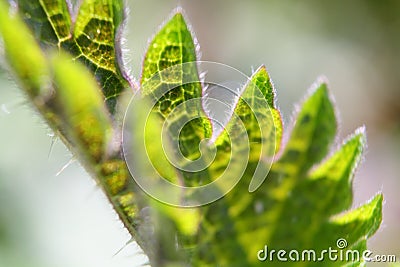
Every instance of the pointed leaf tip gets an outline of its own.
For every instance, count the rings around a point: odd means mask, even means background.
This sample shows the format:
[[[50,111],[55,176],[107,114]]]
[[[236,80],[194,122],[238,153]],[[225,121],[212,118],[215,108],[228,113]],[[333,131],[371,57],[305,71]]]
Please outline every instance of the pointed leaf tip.
[[[336,134],[337,126],[337,122],[334,107],[328,91],[327,84],[318,82],[313,85],[311,95],[304,101],[298,114],[291,135],[284,152],[280,160],[283,163],[289,163],[294,166],[293,171],[300,173],[305,172],[325,157]]]
[[[186,23],[185,15],[185,11],[182,6],[179,6],[177,7],[172,11],[171,20],[176,19],[174,18],[181,20]]]
[[[267,103],[268,107],[264,107],[269,110],[273,120],[275,136],[275,151],[276,153],[280,150],[283,131],[283,126],[281,114],[279,110],[275,104],[276,93],[272,82],[269,74],[265,66],[266,65],[261,65],[253,74],[250,79],[250,84],[255,87],[254,89],[259,90]],[[250,93],[253,97],[257,98],[255,93]],[[253,88],[247,86],[247,89],[251,89]]]
[[[352,199],[352,180],[363,153],[364,147],[363,135],[354,134],[331,156],[316,168],[311,171],[309,175],[310,179],[310,183],[307,183],[308,191],[313,191],[315,197],[313,202],[317,203],[322,213],[326,214],[328,216],[342,212],[350,207]],[[321,199],[316,202],[315,199]]]
[[[275,108],[275,91],[268,72],[267,71],[266,66],[262,65],[255,71],[256,72],[252,75],[251,80],[255,85],[262,93],[267,101],[270,108]]]
[[[354,238],[360,236],[366,236],[367,238],[373,235],[378,229],[382,221],[382,216],[383,194],[379,193],[365,204],[361,206],[356,209],[332,218],[332,222],[342,227],[348,231],[352,236],[350,237]]]
[[[197,60],[196,46],[194,38],[185,20],[182,9],[178,8],[173,14],[173,15],[161,28],[151,41],[144,58],[141,79],[141,84],[142,86],[151,79],[156,83],[160,83],[154,75],[164,70],[174,66],[189,62],[193,62]],[[147,94],[156,88],[151,88],[147,85],[142,88],[144,93]],[[171,77],[179,79],[180,75],[174,75],[178,77]],[[194,74],[198,75],[196,69]]]

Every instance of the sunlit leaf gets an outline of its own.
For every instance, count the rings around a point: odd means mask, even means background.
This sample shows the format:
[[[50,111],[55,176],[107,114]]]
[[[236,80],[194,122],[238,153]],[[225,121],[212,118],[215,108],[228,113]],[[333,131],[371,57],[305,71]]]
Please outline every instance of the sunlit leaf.
[[[309,98],[302,105],[290,138],[284,149],[283,156],[274,163],[266,180],[258,190],[250,195],[247,191],[248,178],[244,177],[242,181],[222,200],[213,204],[208,208],[199,233],[200,238],[197,257],[197,266],[214,266],[217,262],[218,266],[262,266],[267,263],[258,260],[257,252],[266,246],[276,250],[283,249],[288,251],[295,249],[300,251],[312,248],[318,253],[330,247],[337,249],[336,241],[343,237],[348,243],[348,249],[356,249],[360,251],[367,246],[365,236],[373,235],[381,221],[381,201],[375,201],[360,208],[363,212],[351,212],[341,217],[333,216],[348,208],[351,202],[351,180],[362,153],[365,142],[364,132],[359,131],[344,144],[336,153],[311,172],[309,168],[326,156],[331,141],[335,134],[336,124],[332,104],[329,98],[325,84],[321,84]],[[357,221],[359,228],[356,232],[351,223],[339,225],[337,221],[339,217],[346,221]],[[323,266],[342,266],[344,262],[335,262],[325,259]],[[301,266],[322,266],[321,262],[301,262]],[[274,266],[280,266],[288,263],[275,261]],[[355,265],[363,264],[361,258]]]
[[[37,40],[44,45],[56,46],[61,47],[62,43],[68,40],[72,37],[71,30],[71,17],[69,11],[69,7],[66,0],[41,0],[43,1],[35,0],[14,0],[19,8],[19,12],[26,23],[32,30]]]
[[[378,194],[371,201],[350,211],[352,200],[352,180],[363,153],[366,142],[364,129],[359,129],[331,154],[329,154],[337,129],[337,120],[326,83],[320,81],[301,105],[285,144],[281,144],[283,132],[282,119],[275,102],[275,90],[264,66],[260,67],[250,78],[232,108],[233,112],[219,135],[213,136],[211,123],[203,109],[203,90],[197,63],[197,43],[179,8],[152,39],[145,55],[140,83],[141,101],[131,110],[138,120],[147,121],[146,129],[131,126],[132,140],[145,139],[144,150],[132,150],[139,163],[135,169],[145,168],[139,161],[148,155],[157,171],[170,182],[189,187],[202,186],[217,180],[229,164],[236,166],[244,162],[243,175],[236,169],[228,177],[241,179],[229,193],[222,198],[199,208],[181,208],[164,204],[145,195],[131,177],[121,151],[120,130],[114,116],[118,97],[131,83],[123,68],[121,46],[121,31],[125,17],[123,0],[82,0],[73,15],[70,2],[61,0],[13,0],[11,7],[0,0],[0,31],[9,65],[37,109],[96,180],[112,204],[131,235],[143,249],[154,266],[208,266],[247,267],[268,265],[281,266],[288,263],[284,261],[263,262],[258,259],[258,252],[268,246],[269,250],[301,251],[313,249],[317,255],[329,248],[338,249],[339,241],[346,245],[341,248],[344,253],[351,250],[361,252],[367,248],[367,239],[377,231],[382,219],[382,195]],[[362,266],[366,262],[361,258],[352,261],[334,261],[325,258],[321,261],[290,261],[291,266]],[[193,172],[176,167],[169,160],[178,159],[187,167],[198,159],[205,163],[214,144],[217,150],[214,162],[200,171]],[[167,129],[167,144],[175,144],[171,159],[163,154],[162,127]],[[187,196],[178,193],[172,197],[183,202],[196,194]],[[248,142],[235,137],[248,135]],[[241,153],[246,145],[249,154]],[[209,140],[204,147],[200,145],[203,140]],[[141,177],[151,181],[152,175]],[[153,106],[147,106],[147,99]]]
[[[74,53],[75,56],[87,65],[90,70],[94,73],[102,88],[109,109],[113,114],[116,104],[117,98],[125,88],[129,86],[128,82],[125,79],[122,68],[122,57],[120,49],[121,36],[119,31],[124,19],[124,8],[122,0],[84,0],[81,4],[76,22],[74,26],[74,39],[77,49]]]
[[[98,163],[106,153],[112,134],[112,124],[104,105],[101,92],[98,87],[97,84],[90,74],[82,65],[74,63],[69,57],[56,56],[52,60],[52,66],[54,73],[54,81],[57,87],[56,100],[60,108],[63,119],[67,124],[71,135],[76,141],[81,153],[86,155],[89,160]]]
[[[141,81],[141,88],[143,96],[150,96],[155,103],[154,111],[160,114],[160,117],[164,119],[170,115],[171,111],[175,109],[169,121],[176,121],[176,124],[188,118],[195,117],[184,126],[182,130],[186,136],[181,136],[178,134],[171,134],[170,138],[179,143],[180,149],[184,156],[192,160],[196,159],[200,156],[199,145],[200,141],[211,136],[211,127],[210,123],[202,109],[202,104],[201,100],[202,92],[202,88],[198,74],[197,65],[189,63],[197,60],[196,49],[194,39],[183,17],[182,13],[179,10],[163,27],[156,35],[150,43],[144,60]],[[185,105],[191,99],[193,114],[188,114],[187,108],[176,109],[180,104]],[[190,175],[191,184],[200,182],[198,176],[196,180],[193,176],[198,174]],[[188,178],[185,182],[189,182]]]
[[[24,23],[20,19],[17,15],[12,15],[8,5],[3,2],[5,1],[0,1],[0,32],[4,43],[6,55],[12,68],[23,84],[28,94],[32,97],[36,97],[44,93],[42,91],[46,89],[46,85],[49,81],[49,69],[44,55],[37,44]]]
[[[93,73],[102,89],[107,106],[111,113],[115,112],[118,97],[130,84],[129,78],[125,72],[122,60],[121,43],[121,27],[125,17],[123,1],[101,0],[89,0],[81,1],[75,24],[72,24],[70,12],[71,8],[71,4],[64,0],[35,0],[31,1],[23,0],[16,0],[19,12],[31,29],[37,40],[47,49],[54,47],[62,48],[84,63]]]

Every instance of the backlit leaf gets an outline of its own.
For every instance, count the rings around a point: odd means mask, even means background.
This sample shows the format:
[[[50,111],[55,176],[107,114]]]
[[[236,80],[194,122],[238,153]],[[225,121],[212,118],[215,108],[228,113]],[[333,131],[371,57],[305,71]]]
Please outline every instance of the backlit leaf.
[[[126,88],[131,86],[130,79],[126,73],[122,62],[121,41],[121,29],[125,16],[123,2],[122,0],[115,1],[111,0],[89,0],[81,1],[75,24],[72,24],[70,12],[71,8],[71,4],[67,1],[63,0],[16,0],[21,15],[29,26],[37,40],[42,44],[44,49],[55,47],[65,50],[84,63],[95,76],[103,92],[105,101],[110,112],[114,114],[118,97]]]

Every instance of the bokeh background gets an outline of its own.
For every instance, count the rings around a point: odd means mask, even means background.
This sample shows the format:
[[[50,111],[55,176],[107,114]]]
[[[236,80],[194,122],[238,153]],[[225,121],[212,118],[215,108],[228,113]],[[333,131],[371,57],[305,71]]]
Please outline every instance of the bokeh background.
[[[202,60],[216,61],[232,66],[249,75],[261,64],[265,64],[274,82],[285,123],[289,126],[294,106],[306,94],[308,89],[318,76],[323,75],[329,79],[331,91],[336,101],[341,123],[338,143],[358,127],[364,125],[367,129],[369,146],[354,182],[354,208],[366,201],[379,191],[383,191],[385,199],[383,223],[376,235],[369,240],[369,248],[376,254],[393,254],[400,258],[400,158],[400,0],[353,0],[323,1],[319,0],[297,1],[260,0],[256,1],[194,0],[129,0],[128,4],[131,11],[126,37],[126,46],[129,50],[129,64],[135,77],[139,77],[141,62],[149,39],[178,4],[184,8],[201,46]],[[52,133],[34,111],[6,70],[3,56],[0,56],[0,183],[0,267],[28,266],[32,267],[139,266],[147,261],[134,242],[126,246],[129,236],[118,220],[110,205],[92,180],[77,163],[72,161],[61,173],[57,175],[72,158],[60,141],[54,141]]]

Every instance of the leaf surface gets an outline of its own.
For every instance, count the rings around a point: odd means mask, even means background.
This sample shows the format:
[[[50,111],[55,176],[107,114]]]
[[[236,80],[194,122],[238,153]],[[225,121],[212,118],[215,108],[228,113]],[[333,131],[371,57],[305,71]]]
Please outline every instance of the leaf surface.
[[[107,147],[111,141],[112,131],[112,123],[105,108],[101,95],[101,92],[98,87],[96,82],[85,68],[79,64],[73,62],[69,57],[64,56],[55,56],[51,61],[54,72],[54,81],[58,89],[55,100],[60,108],[63,120],[67,123],[67,129],[69,129],[69,133],[76,142],[81,155],[85,155],[87,159],[94,164],[99,163],[107,153]]]
[[[114,114],[117,103],[117,98],[127,87],[132,86],[123,65],[121,47],[121,29],[125,16],[123,2],[122,0],[115,1],[109,0],[85,0],[81,2],[78,12],[75,24],[72,23],[70,11],[72,9],[70,2],[63,0],[34,0],[30,1],[24,0],[17,0],[19,12],[31,29],[35,37],[42,45],[45,50],[53,47],[62,49],[67,51],[77,59],[84,63],[96,78],[98,83],[102,89],[105,101],[110,112]]]
[[[281,157],[272,164],[271,170],[266,180],[256,192],[249,194],[246,189],[249,178],[243,177],[242,181],[222,200],[214,203],[208,208],[199,233],[201,239],[197,257],[197,266],[213,266],[217,261],[219,266],[262,266],[267,263],[258,260],[256,253],[267,245],[269,249],[290,251],[294,249],[300,252],[312,248],[319,256],[321,251],[330,247],[337,250],[336,241],[344,237],[349,245],[344,249],[357,249],[360,253],[366,246],[366,238],[375,232],[381,221],[381,195],[358,209],[337,217],[339,213],[350,207],[352,196],[351,183],[356,167],[360,161],[365,142],[364,132],[360,129],[329,158],[312,169],[315,164],[325,157],[336,131],[336,120],[333,110],[333,106],[328,95],[326,84],[322,83],[303,104],[298,115],[290,138]],[[322,262],[311,261],[305,262],[292,262],[293,266],[342,266],[344,262],[334,262],[327,258]],[[275,259],[274,266],[280,266],[288,263]],[[364,264],[361,258],[354,266]]]
[[[0,3],[0,32],[4,42],[5,52],[11,66],[16,74],[20,77],[21,81],[25,87],[28,94],[34,98],[42,94],[46,94],[44,87],[49,78],[50,72],[45,57],[24,23],[20,20],[18,16],[11,16],[9,6],[2,1]]]
[[[212,136],[211,122],[203,110],[203,92],[197,64],[197,43],[179,9],[153,38],[144,59],[140,86],[143,97],[152,100],[151,115],[146,143],[152,156],[151,160],[172,181],[187,186],[200,186],[216,180],[230,162],[246,162],[243,178],[226,196],[205,206],[185,209],[169,206],[144,196],[130,177],[119,150],[114,143],[115,126],[109,112],[114,113],[118,97],[130,83],[122,67],[120,47],[120,32],[125,16],[122,0],[82,0],[73,24],[69,2],[60,0],[15,0],[26,25],[18,18],[4,1],[0,1],[0,31],[10,65],[35,105],[55,130],[57,130],[100,184],[129,231],[144,249],[155,266],[264,266],[268,264],[279,267],[289,262],[267,259],[274,262],[263,262],[257,258],[259,251],[268,246],[269,250],[306,251],[312,248],[318,256],[327,248],[338,249],[338,241],[345,241],[343,252],[353,250],[360,252],[367,248],[367,239],[375,233],[382,220],[382,195],[378,194],[367,203],[350,211],[352,199],[352,180],[363,153],[366,142],[364,130],[360,128],[342,144],[335,152],[328,156],[337,130],[337,121],[326,83],[320,81],[301,106],[286,145],[281,145],[283,130],[281,115],[275,104],[275,92],[265,67],[259,68],[244,87],[225,128],[212,144],[217,148],[215,161],[202,171],[192,172],[175,168],[166,157],[159,156],[163,145],[155,135],[159,136],[165,122],[170,143],[177,144],[180,150],[173,150],[173,160],[181,156],[192,161],[199,159],[204,163],[201,141]],[[325,260],[291,261],[292,266],[362,266],[365,262],[360,258],[352,262]],[[249,136],[249,155],[238,153],[231,155],[236,138],[245,133]],[[52,49],[65,49],[76,59],[85,64],[86,68],[63,54],[47,57]],[[142,113],[146,115],[145,105],[138,105]],[[248,143],[238,143],[239,150]],[[184,162],[183,166],[188,167],[191,163]],[[265,176],[254,176],[269,173],[264,181]]]
[[[199,77],[196,61],[197,60],[196,49],[194,38],[187,25],[181,12],[178,10],[156,35],[150,43],[143,64],[143,68],[141,80],[141,90],[143,95],[151,98],[154,103],[153,111],[159,114],[163,122],[169,115],[168,121],[172,122],[167,126],[171,129],[182,127],[183,136],[176,132],[170,134],[170,138],[174,144],[178,144],[184,157],[194,160],[200,157],[200,152],[199,147],[200,141],[211,136],[211,125],[202,108],[202,88]],[[183,176],[190,176],[190,182],[188,177],[184,182],[191,184],[201,183],[199,175],[184,173]],[[190,108],[187,103],[190,103]]]
[[[358,209],[344,213],[352,203],[352,179],[366,143],[363,129],[357,130],[337,151],[327,158],[337,131],[337,122],[333,105],[325,82],[319,82],[301,106],[286,144],[282,148],[281,143],[283,130],[281,116],[275,104],[275,92],[265,67],[261,67],[253,75],[243,90],[234,110],[234,114],[219,137],[214,141],[218,151],[215,161],[201,176],[215,179],[229,163],[231,142],[229,136],[241,120],[250,139],[250,153],[246,170],[240,182],[223,198],[199,209],[201,220],[196,219],[189,222],[189,216],[182,210],[159,204],[156,208],[164,214],[163,225],[176,225],[168,231],[176,231],[178,238],[178,256],[183,254],[187,257],[164,257],[172,263],[183,261],[189,262],[193,266],[265,266],[265,262],[258,260],[257,253],[266,246],[277,251],[281,249],[302,251],[314,248],[316,255],[331,247],[336,250],[338,240],[345,239],[347,243],[344,251],[353,249],[360,253],[366,248],[366,241],[377,229],[381,221],[381,210],[382,196],[378,195],[372,200]],[[163,27],[150,44],[144,63],[141,83],[143,94],[154,98],[154,111],[160,115],[161,120],[166,120],[177,106],[202,92],[200,86],[180,86],[185,80],[184,73],[196,73],[173,67],[195,58],[195,45],[179,13]],[[199,139],[209,136],[201,124],[196,128],[181,132],[179,143],[187,142],[187,146],[196,147]],[[314,261],[292,261],[292,266],[341,266],[350,262],[329,261],[326,257],[322,262]],[[260,168],[266,170],[272,168],[261,186],[258,180],[252,188],[253,176]],[[274,156],[281,150],[280,156],[269,166],[260,155]],[[172,243],[165,236],[158,241],[167,252]],[[197,224],[197,231],[182,231],[182,218],[186,218],[190,230]],[[351,265],[358,266],[365,264],[361,257]],[[274,260],[274,267],[288,263]],[[268,143],[273,149],[264,149],[262,143]],[[170,90],[166,97],[157,91],[164,92]],[[163,71],[172,67],[172,73]],[[250,194],[249,189],[258,189]],[[190,157],[196,153],[186,153]],[[178,113],[177,118],[184,115]],[[186,54],[189,49],[192,53]]]

